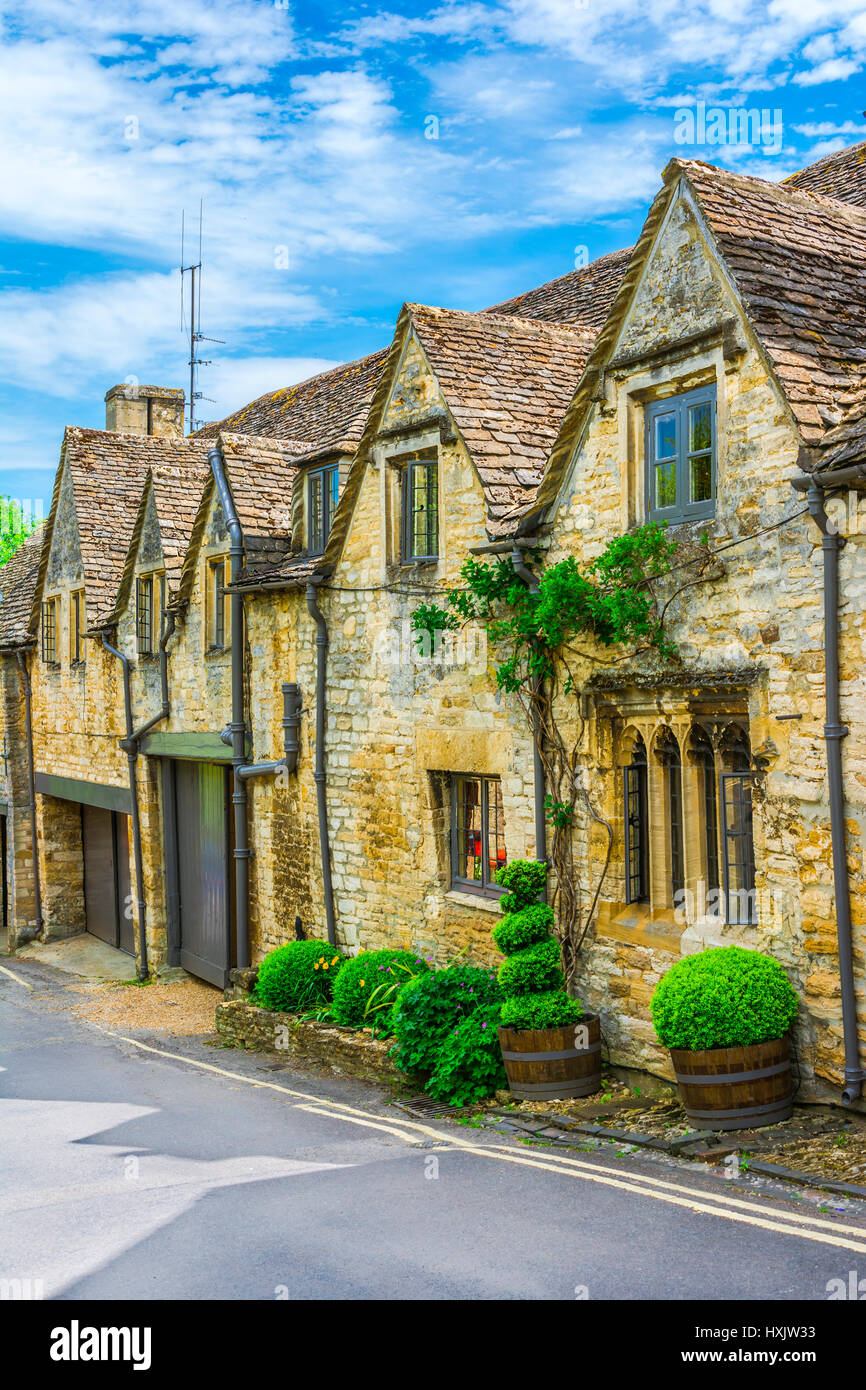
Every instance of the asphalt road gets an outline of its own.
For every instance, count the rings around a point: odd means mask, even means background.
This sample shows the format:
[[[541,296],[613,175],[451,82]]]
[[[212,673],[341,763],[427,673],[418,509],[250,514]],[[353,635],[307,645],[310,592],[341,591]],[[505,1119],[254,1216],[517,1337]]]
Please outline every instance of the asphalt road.
[[[866,1220],[853,1209],[829,1213],[781,1189],[755,1188],[660,1158],[531,1148],[500,1135],[438,1120],[413,1120],[373,1088],[276,1067],[267,1057],[207,1046],[196,1040],[124,1040],[71,1018],[63,1006],[0,973],[0,1178],[0,1279],[40,1280],[46,1299],[467,1300],[826,1300],[828,1282],[866,1268]],[[46,967],[10,962],[19,978],[46,982]]]

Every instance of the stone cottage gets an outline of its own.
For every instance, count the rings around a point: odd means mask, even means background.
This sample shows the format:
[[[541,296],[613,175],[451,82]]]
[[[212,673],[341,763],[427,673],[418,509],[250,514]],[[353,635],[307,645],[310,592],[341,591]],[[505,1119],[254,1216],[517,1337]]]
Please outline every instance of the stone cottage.
[[[389,348],[254,403],[184,439],[181,393],[150,387],[109,391],[105,431],[67,429],[48,522],[0,576],[0,656],[4,689],[7,913],[11,941],[90,931],[135,956],[139,972],[178,966],[217,984],[293,935],[327,937],[346,949],[406,944],[445,961],[459,950],[489,960],[496,869],[510,858],[546,854],[545,788],[523,708],[496,687],[484,628],[473,624],[419,653],[409,628],[414,609],[439,602],[469,556],[506,556],[529,578],[565,557],[586,564],[613,538],[656,519],[679,544],[686,574],[670,586],[665,622],[677,656],[583,651],[556,714],[570,732],[594,818],[574,822],[574,871],[592,902],[577,985],[602,1018],[612,1061],[664,1071],[647,1010],[654,982],[682,953],[724,941],[756,946],[783,961],[803,999],[796,1044],[804,1097],[862,1101],[866,789],[863,615],[866,575],[860,488],[866,473],[866,144],[828,157],[778,186],[692,161],[672,160],[636,245],[481,313],[405,304]]]

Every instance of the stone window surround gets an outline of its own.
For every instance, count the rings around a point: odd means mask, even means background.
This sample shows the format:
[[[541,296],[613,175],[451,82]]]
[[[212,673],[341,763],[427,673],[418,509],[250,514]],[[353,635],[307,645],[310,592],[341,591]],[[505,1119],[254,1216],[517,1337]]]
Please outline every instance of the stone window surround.
[[[62,668],[61,654],[62,644],[61,639],[63,616],[63,595],[59,592],[44,596],[40,610],[40,643],[39,648],[41,661],[45,669],[49,671],[56,671]],[[49,658],[45,656],[46,646],[45,638],[46,626],[46,618],[49,605],[52,610],[53,632],[53,656]]]
[[[224,614],[223,619],[223,640],[221,644],[215,644],[213,638],[217,635],[215,631],[215,571],[221,561],[224,567],[224,583],[227,582],[227,574],[229,559],[228,553],[220,549],[203,553],[201,564],[201,580],[203,599],[203,644],[205,658],[222,658],[230,652],[231,646],[230,606],[228,596],[223,589]]]
[[[701,763],[692,742],[693,730],[700,729],[711,742],[716,762],[715,792],[719,883],[723,890],[721,857],[722,809],[720,805],[718,773],[726,768],[725,740],[735,731],[749,735],[749,718],[746,700],[719,700],[716,708],[696,708],[690,697],[673,697],[631,707],[624,701],[615,712],[606,711],[612,750],[614,854],[609,872],[616,897],[602,899],[599,905],[598,929],[600,936],[624,926],[634,929],[651,928],[678,938],[688,926],[721,928],[725,922],[724,909],[718,914],[709,911],[699,886],[708,882],[706,860],[707,844]],[[631,762],[635,741],[639,733],[647,750],[647,800],[649,868],[649,902],[625,902],[625,840],[624,771]],[[692,893],[696,911],[696,920],[688,923],[682,911],[675,911],[670,889],[670,832],[667,811],[667,779],[670,773],[655,754],[662,729],[669,729],[679,744],[682,763],[682,797],[684,813],[685,887]]]
[[[373,468],[379,471],[380,500],[381,552],[383,559],[383,583],[395,570],[404,574],[420,570],[426,574],[441,567],[445,561],[446,539],[443,526],[443,471],[441,453],[442,432],[438,420],[435,426],[418,429],[407,425],[406,430],[386,441],[374,444],[372,451]],[[439,521],[438,554],[436,558],[424,561],[404,561],[403,556],[403,540],[400,486],[400,474],[406,462],[420,454],[430,455],[438,464],[438,511]]]
[[[86,595],[83,586],[70,591],[69,601],[69,644],[70,666],[74,669],[83,668],[86,663],[86,652],[85,641],[87,628],[86,613]],[[78,622],[78,630],[76,634],[76,613]]]

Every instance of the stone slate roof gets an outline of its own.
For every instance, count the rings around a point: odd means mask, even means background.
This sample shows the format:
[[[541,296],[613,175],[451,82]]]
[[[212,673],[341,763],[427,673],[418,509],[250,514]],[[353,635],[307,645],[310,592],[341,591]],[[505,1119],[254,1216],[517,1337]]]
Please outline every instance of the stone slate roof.
[[[485,310],[484,314],[511,315],[555,323],[569,323],[597,331],[602,327],[631,259],[633,248],[626,248],[598,258],[585,267],[571,272],[537,288]]]
[[[408,304],[406,310],[477,470],[486,496],[490,518],[494,520],[536,491],[551,446],[590,351],[594,335],[582,329],[504,315],[480,314]]]
[[[34,630],[31,623],[34,600],[37,588],[41,557],[45,534],[45,526],[41,525],[13,554],[4,566],[0,567],[0,648],[21,645],[29,640]]]
[[[866,141],[824,157],[782,181],[782,187],[793,187],[802,191],[831,197],[866,209]]]
[[[197,432],[196,438],[211,439],[224,432],[270,437],[307,442],[306,452],[333,448],[351,453],[361,436],[369,407],[379,381],[388,349],[382,349],[363,358],[317,375],[303,382],[265,395],[221,421],[206,425]]]

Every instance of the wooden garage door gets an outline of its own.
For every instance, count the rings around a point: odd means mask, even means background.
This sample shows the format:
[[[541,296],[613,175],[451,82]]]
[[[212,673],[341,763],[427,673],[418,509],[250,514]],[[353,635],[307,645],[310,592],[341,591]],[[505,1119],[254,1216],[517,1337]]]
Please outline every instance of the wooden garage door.
[[[101,940],[130,954],[134,954],[134,928],[131,909],[128,816],[90,805],[82,805],[82,833],[84,868],[84,893],[87,930]]]
[[[226,987],[231,961],[231,917],[229,819],[230,807],[228,770],[225,766],[203,762],[176,761],[174,774],[177,835],[180,943],[180,963],[189,972],[220,987]]]

